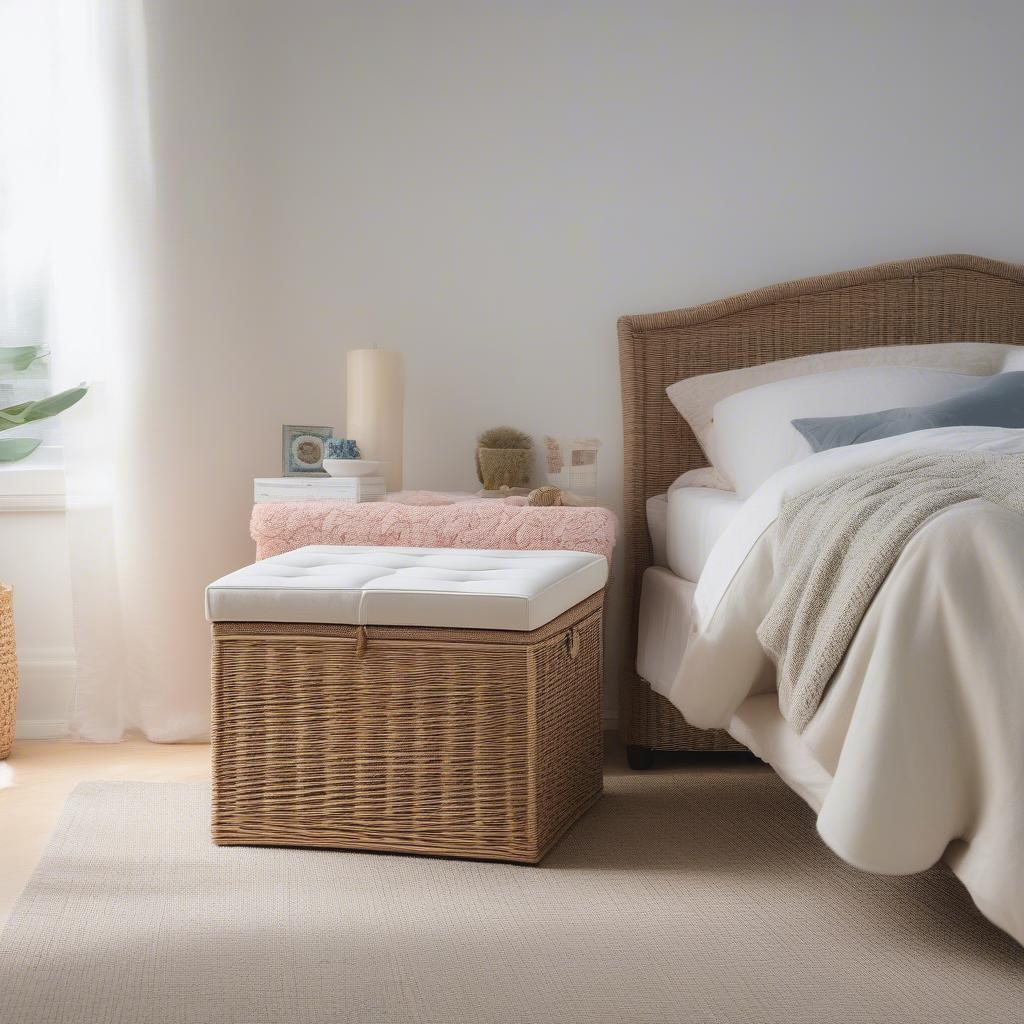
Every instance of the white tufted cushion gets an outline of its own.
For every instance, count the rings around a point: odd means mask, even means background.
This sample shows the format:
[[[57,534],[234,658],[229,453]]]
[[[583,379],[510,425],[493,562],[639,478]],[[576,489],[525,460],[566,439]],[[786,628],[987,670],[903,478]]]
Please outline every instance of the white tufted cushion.
[[[609,568],[603,555],[569,551],[517,551],[339,546],[308,546],[260,561],[211,583],[206,592],[207,618],[211,621],[250,621],[396,625],[517,630],[535,630],[604,587]]]

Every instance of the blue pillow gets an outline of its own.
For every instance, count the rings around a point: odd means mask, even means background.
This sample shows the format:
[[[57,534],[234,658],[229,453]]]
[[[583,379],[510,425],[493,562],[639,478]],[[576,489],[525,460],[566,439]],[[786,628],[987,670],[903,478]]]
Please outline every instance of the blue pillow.
[[[989,426],[1013,428],[1024,428],[1024,371],[1002,373],[985,379],[984,383],[960,395],[924,406],[895,408],[872,413],[844,416],[794,419],[791,423],[807,440],[815,452],[856,444],[930,428],[952,426]]]

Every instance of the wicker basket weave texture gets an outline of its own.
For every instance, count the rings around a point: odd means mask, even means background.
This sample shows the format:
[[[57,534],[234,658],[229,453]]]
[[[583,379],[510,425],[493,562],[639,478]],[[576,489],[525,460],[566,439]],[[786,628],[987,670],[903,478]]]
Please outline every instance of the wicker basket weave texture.
[[[602,785],[601,679],[603,594],[598,594],[534,632],[250,623],[215,623],[213,664],[214,838],[218,844],[288,845],[367,849],[535,863],[600,794]]]
[[[682,472],[708,464],[695,436],[667,398],[665,388],[683,378],[815,353],[885,345],[970,341],[1024,344],[1024,266],[964,255],[948,255],[897,262],[776,285],[696,307],[620,318],[618,328],[624,431],[624,510],[626,598],[630,614],[620,692],[620,729],[627,743],[672,750],[738,750],[738,745],[724,732],[693,729],[667,699],[654,692],[635,672],[638,608],[642,575],[652,561],[644,504],[649,497],[663,493]]]
[[[11,751],[14,737],[18,686],[18,675],[15,640],[13,604],[13,590],[9,585],[0,584],[0,760],[7,758]]]

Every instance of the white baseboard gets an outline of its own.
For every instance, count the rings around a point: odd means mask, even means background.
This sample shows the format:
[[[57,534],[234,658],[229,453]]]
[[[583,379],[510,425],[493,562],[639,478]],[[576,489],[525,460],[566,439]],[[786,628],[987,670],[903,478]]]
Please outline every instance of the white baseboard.
[[[19,686],[15,739],[48,739],[68,736],[70,729],[70,718],[74,699],[75,673],[74,651],[70,647],[18,649]]]
[[[23,720],[19,719],[16,721],[15,740],[54,739],[64,738],[70,734],[69,722],[65,720]]]

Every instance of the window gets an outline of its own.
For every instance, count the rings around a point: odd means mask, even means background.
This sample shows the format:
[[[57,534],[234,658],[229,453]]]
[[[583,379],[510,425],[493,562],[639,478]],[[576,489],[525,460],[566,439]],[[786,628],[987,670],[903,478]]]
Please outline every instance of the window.
[[[52,126],[55,120],[54,35],[51,5],[41,0],[0,0],[0,346],[46,345],[51,276],[50,255],[55,157]],[[15,378],[0,378],[0,408],[41,397],[51,391],[49,362],[43,359]],[[5,437],[29,436],[42,437],[45,445],[59,444],[60,418],[3,433]]]

